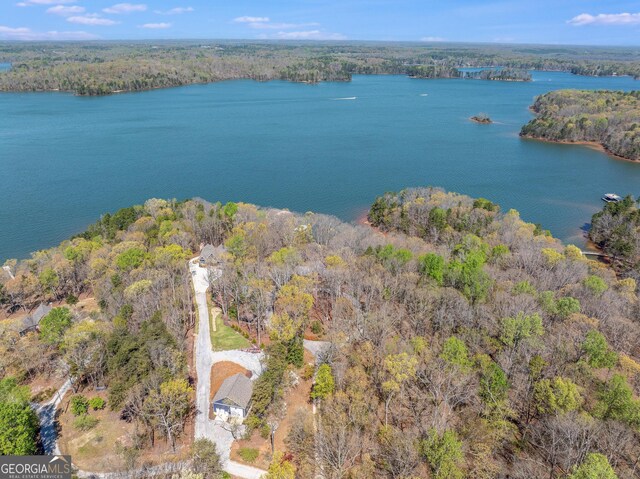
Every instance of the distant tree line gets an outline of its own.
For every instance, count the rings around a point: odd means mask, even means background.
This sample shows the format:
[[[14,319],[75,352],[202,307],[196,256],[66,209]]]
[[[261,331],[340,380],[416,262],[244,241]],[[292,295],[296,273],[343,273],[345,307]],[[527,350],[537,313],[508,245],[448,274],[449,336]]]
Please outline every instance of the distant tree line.
[[[349,81],[354,74],[404,74],[418,78],[457,78],[461,76],[459,69],[466,67],[488,67],[485,71],[464,76],[488,80],[527,81],[530,69],[566,71],[578,74],[640,76],[638,52],[623,49],[613,50],[600,49],[587,55],[579,49],[558,49],[548,48],[528,49],[505,46],[438,46],[413,44],[320,43],[216,42],[186,42],[128,43],[121,42],[0,44],[0,61],[10,62],[13,68],[0,74],[0,91],[67,91],[82,95],[101,95],[243,78],[264,81],[277,79],[298,82]]]

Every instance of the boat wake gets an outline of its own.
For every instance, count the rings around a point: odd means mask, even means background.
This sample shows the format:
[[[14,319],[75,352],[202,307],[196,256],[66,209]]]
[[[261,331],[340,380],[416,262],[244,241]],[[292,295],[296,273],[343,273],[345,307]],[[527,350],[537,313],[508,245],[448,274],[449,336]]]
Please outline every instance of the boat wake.
[[[423,94],[419,94],[419,96],[424,97],[428,96],[428,93],[421,93]]]
[[[334,101],[354,100],[355,100],[358,98],[354,96],[355,97],[347,97],[337,98],[333,98]]]

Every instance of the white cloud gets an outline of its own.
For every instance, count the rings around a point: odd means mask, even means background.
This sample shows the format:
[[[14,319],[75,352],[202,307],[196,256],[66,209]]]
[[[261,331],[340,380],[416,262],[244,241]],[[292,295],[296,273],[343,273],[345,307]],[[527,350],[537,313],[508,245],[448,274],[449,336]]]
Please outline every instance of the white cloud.
[[[52,40],[90,40],[99,38],[98,36],[84,31],[57,31],[37,32],[25,27],[14,28],[0,25],[0,39],[7,40],[35,41]]]
[[[140,24],[139,28],[152,29],[166,29],[171,27],[173,25],[170,23],[149,23],[141,25]]]
[[[241,16],[243,17],[238,17],[233,20],[236,23],[265,23],[270,22],[270,18],[268,17]]]
[[[269,17],[261,17],[246,16],[242,17],[238,17],[233,20],[234,23],[242,23],[253,29],[270,30],[288,30],[319,26],[320,24],[315,22],[307,23],[280,23],[272,22]]]
[[[64,4],[75,3],[77,0],[26,0],[18,3],[16,5],[21,7],[25,7],[37,5],[45,5]]]
[[[14,28],[0,25],[0,36],[15,35],[17,36],[26,34],[30,32],[30,29],[23,27]]]
[[[422,37],[420,40],[424,42],[443,42],[447,40],[443,38],[435,36],[429,36],[425,37]]]
[[[196,10],[192,7],[176,7],[165,11],[159,10],[157,10],[153,11],[157,14],[166,15],[176,15],[185,13],[189,13],[194,11]]]
[[[103,8],[103,12],[111,14],[125,14],[135,12],[141,12],[147,10],[147,5],[143,4],[119,3],[107,8]]]
[[[110,19],[100,17],[96,14],[86,14],[88,15],[76,16],[67,17],[67,21],[71,23],[96,26],[109,26],[114,25],[120,23]]]
[[[256,22],[255,22],[251,22],[253,23],[248,23],[249,28],[260,29],[285,30],[297,28],[311,27],[315,26],[319,26],[319,23],[305,23],[301,24],[285,23]]]
[[[86,8],[79,6],[72,6],[56,5],[58,6],[51,7],[46,10],[46,13],[67,16],[84,13]]]
[[[278,32],[273,38],[283,39],[288,40],[343,40],[347,37],[338,33],[324,32],[320,30],[308,30],[306,31],[291,31],[287,32],[283,31]]]
[[[568,23],[575,26],[594,25],[636,25],[640,24],[640,13],[599,14],[595,15],[584,13],[574,17],[567,22]]]

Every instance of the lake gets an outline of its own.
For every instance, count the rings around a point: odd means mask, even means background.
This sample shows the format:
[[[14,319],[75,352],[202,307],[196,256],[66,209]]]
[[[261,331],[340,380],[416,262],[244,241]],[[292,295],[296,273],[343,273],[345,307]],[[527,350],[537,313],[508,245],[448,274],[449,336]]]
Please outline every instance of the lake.
[[[588,147],[550,144],[518,138],[518,131],[532,117],[528,109],[535,96],[553,89],[570,88],[631,90],[640,87],[632,78],[590,78],[555,72],[533,72],[533,82],[525,83],[466,80],[421,80],[398,76],[355,76],[350,83],[299,84],[284,82],[236,81],[90,98],[64,93],[0,93],[0,262],[9,257],[26,257],[31,251],[53,246],[97,220],[102,213],[141,202],[150,197],[183,199],[198,196],[214,201],[242,201],[305,212],[311,210],[351,220],[362,214],[378,194],[411,186],[433,185],[473,196],[482,196],[500,204],[504,210],[516,208],[527,221],[540,223],[565,241],[584,245],[582,229],[601,205],[602,193],[639,194],[640,164],[613,159]],[[482,111],[497,123],[479,126],[467,118]]]

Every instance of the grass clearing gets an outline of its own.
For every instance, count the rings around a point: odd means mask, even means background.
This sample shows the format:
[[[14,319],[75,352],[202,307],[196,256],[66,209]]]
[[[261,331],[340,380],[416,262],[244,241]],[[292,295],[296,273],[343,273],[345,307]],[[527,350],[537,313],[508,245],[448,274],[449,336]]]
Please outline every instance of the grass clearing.
[[[250,341],[230,327],[225,325],[223,321],[221,311],[217,308],[212,308],[210,316],[210,328],[211,342],[213,350],[216,351],[230,350],[247,348],[251,346]],[[215,322],[215,329],[214,326],[214,320]]]

